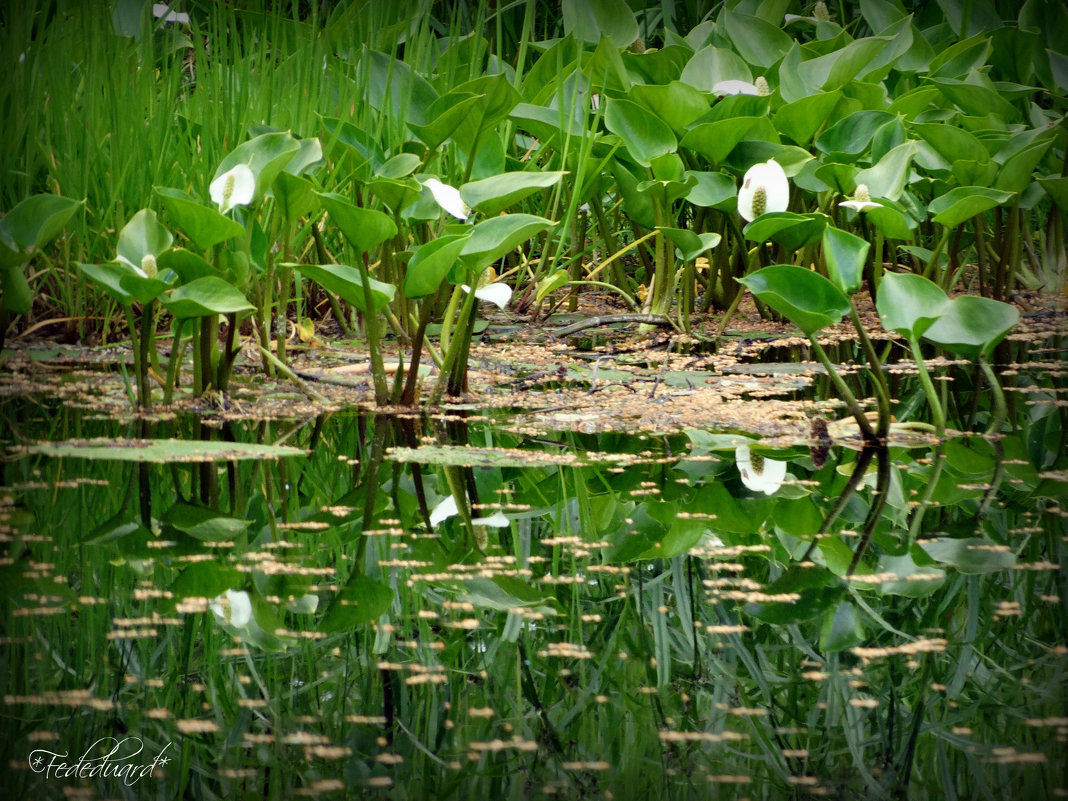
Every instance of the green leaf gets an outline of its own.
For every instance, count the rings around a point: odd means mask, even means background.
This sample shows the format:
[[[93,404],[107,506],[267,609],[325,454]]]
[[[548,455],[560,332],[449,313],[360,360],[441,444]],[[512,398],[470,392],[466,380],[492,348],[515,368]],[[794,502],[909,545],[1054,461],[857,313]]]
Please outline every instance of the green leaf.
[[[392,218],[380,211],[356,206],[340,194],[332,193],[319,193],[320,200],[330,216],[330,222],[338,227],[359,254],[370,252],[373,248],[396,234],[398,229]]]
[[[239,164],[245,164],[250,168],[256,178],[256,188],[250,205],[258,203],[272,186],[277,176],[301,148],[300,142],[288,132],[272,132],[257,136],[239,145],[223,159],[212,178],[213,181]]]
[[[990,540],[977,538],[957,539],[942,538],[917,541],[917,543],[931,558],[940,563],[950,565],[965,574],[978,574],[1008,569],[1017,563],[1015,555],[1008,546],[999,545]]]
[[[428,110],[431,121],[424,125],[409,123],[409,127],[427,146],[430,150],[435,150],[452,135],[484,96],[466,93],[458,93],[454,91],[434,101]]]
[[[478,181],[465,184],[459,189],[462,198],[470,206],[488,217],[496,214],[539,190],[555,186],[565,176],[570,174],[566,171],[526,171],[522,172],[508,172]]]
[[[952,229],[969,219],[994,207],[1006,203],[1013,197],[1014,193],[985,187],[973,186],[966,186],[953,189],[932,201],[927,208],[932,216],[933,221]]]
[[[834,284],[848,295],[858,290],[861,284],[863,267],[871,244],[852,234],[829,225],[824,229],[822,238],[828,274]]]
[[[752,83],[753,75],[746,61],[729,49],[710,46],[697,51],[682,70],[681,81],[703,92],[711,92],[713,87],[718,83],[729,80],[738,80]]]
[[[1014,122],[1020,119],[1020,114],[1014,106],[1006,100],[995,90],[986,86],[977,85],[964,81],[960,81],[947,78],[939,79],[929,79],[946,98],[968,114],[980,117],[992,114],[1004,122]]]
[[[434,293],[454,265],[469,237],[469,234],[444,236],[426,243],[417,248],[408,263],[403,285],[403,293],[410,298],[420,298]]]
[[[166,439],[154,440],[111,438],[97,438],[35,443],[27,447],[29,452],[54,458],[78,458],[90,460],[160,463],[201,463],[246,460],[272,460],[291,457],[307,457],[308,451],[288,446],[216,441],[203,441],[184,439]]]
[[[927,339],[937,343],[953,353],[974,359],[980,355],[989,358],[994,348],[1019,321],[1019,311],[1012,305],[980,296],[963,295],[951,300],[939,320],[922,335]]]
[[[319,203],[313,184],[305,178],[282,171],[276,176],[271,190],[285,219],[292,222],[311,215],[318,207]]]
[[[807,146],[817,131],[823,126],[842,97],[840,90],[812,95],[781,106],[773,116],[773,121],[777,129],[800,146]]]
[[[826,55],[802,62],[800,67],[801,77],[809,86],[822,88],[829,91],[843,87],[869,67],[888,44],[889,39],[872,37],[854,40],[845,46]]]
[[[865,633],[852,602],[843,600],[838,604],[833,613],[826,616],[822,624],[819,647],[822,652],[827,653],[845,650],[860,644],[864,641]]]
[[[806,334],[810,336],[821,329],[837,323],[850,312],[851,306],[848,298],[826,278],[809,270],[791,265],[780,264],[770,266],[738,280],[763,302],[785,316]]]
[[[777,26],[759,18],[729,11],[725,11],[722,16],[727,36],[731,43],[746,62],[766,69],[777,63],[791,48],[794,41]]]
[[[1052,176],[1037,178],[1038,182],[1054,202],[1063,210],[1068,208],[1068,177]]]
[[[789,251],[793,251],[820,239],[829,220],[828,216],[818,212],[807,214],[798,214],[791,212],[773,212],[762,215],[744,227],[743,233],[748,240],[762,243],[770,239],[782,245]]]
[[[171,248],[160,255],[157,261],[158,269],[162,272],[170,269],[177,275],[181,283],[188,283],[198,278],[209,276],[219,276],[219,272],[212,265],[199,255],[183,248]]]
[[[721,172],[693,171],[688,170],[684,174],[685,179],[695,178],[696,182],[686,196],[687,202],[697,206],[715,208],[722,211],[732,210],[736,207],[737,189],[735,181],[731,176]]]
[[[552,292],[568,284],[570,280],[569,272],[563,269],[559,269],[544,278],[538,283],[536,292],[535,305],[540,304],[545,297]]]
[[[124,263],[115,262],[99,265],[76,262],[77,266],[89,279],[102,288],[115,300],[123,306],[130,306],[134,299],[133,294],[122,286],[121,280],[124,276],[136,274],[132,267]],[[4,271],[5,277],[8,271]]]
[[[526,214],[508,214],[485,220],[475,225],[461,252],[461,257],[471,271],[478,272],[536,234],[556,224],[554,222],[538,216]]]
[[[877,309],[884,328],[900,333],[911,340],[918,339],[946,311],[949,301],[944,291],[931,281],[921,276],[909,273],[897,273],[887,272],[880,283],[877,300]]]
[[[361,271],[350,266],[337,264],[314,265],[303,264],[290,264],[293,269],[314,280],[328,290],[367,314],[365,292]],[[378,310],[392,301],[397,288],[391,284],[384,283],[368,276],[374,310]]]
[[[420,198],[423,188],[418,181],[412,178],[406,178],[401,180],[383,177],[378,177],[365,183],[365,187],[368,192],[383,202],[386,206],[395,211],[404,209]],[[430,197],[431,211],[425,219],[436,219],[440,214],[440,208]],[[429,196],[429,190],[425,190]]]
[[[0,289],[4,290],[0,301],[0,308],[14,314],[23,314],[31,310],[33,299],[33,293],[31,289],[21,266],[16,265],[0,268]]]
[[[452,137],[454,144],[470,158],[477,152],[481,144],[499,122],[505,119],[522,98],[504,73],[499,73],[479,77],[455,87],[453,92],[460,95],[469,94],[478,95],[477,101],[472,105],[467,114],[463,116]]]
[[[29,261],[32,249],[39,249],[58,235],[72,215],[84,202],[49,194],[38,194],[25,198],[0,219],[0,268],[11,267]]]
[[[913,231],[918,227],[917,221],[887,200],[881,198],[877,198],[882,204],[880,208],[870,209],[864,212],[868,218],[883,235],[887,239],[895,239],[907,241],[912,241],[914,237]]]
[[[895,115],[879,110],[861,110],[853,113],[837,122],[817,137],[814,143],[817,149],[833,157],[837,161],[850,161],[867,151],[876,132],[886,124],[895,120]]]
[[[676,81],[663,85],[649,85],[639,84],[632,87],[628,93],[628,97],[671,127],[677,136],[684,135],[689,125],[709,111],[709,102],[703,93],[688,84]]]
[[[751,131],[763,122],[767,122],[767,117],[737,117],[710,122],[699,123],[684,134],[680,143],[684,147],[695,151],[705,157],[715,166],[723,162],[738,143],[748,138]]]
[[[571,34],[577,41],[598,44],[603,36],[609,38],[619,47],[627,47],[639,37],[639,29],[633,12],[627,3],[622,0],[561,0],[561,14],[565,34]]]
[[[657,227],[676,247],[678,256],[684,261],[689,261],[695,259],[703,253],[717,246],[721,240],[721,234],[708,232],[699,234],[691,230],[665,227]]]
[[[217,244],[244,234],[245,230],[241,224],[217,211],[214,207],[205,206],[183,191],[168,187],[157,187],[153,190],[161,198],[163,205],[176,227],[186,234],[197,248],[205,251]]]
[[[913,123],[909,129],[920,136],[929,144],[947,161],[951,163],[956,160],[970,160],[982,163],[989,162],[990,158],[989,153],[977,137],[960,128],[942,123]]]
[[[1034,171],[1052,144],[1053,139],[1046,139],[1021,149],[1006,159],[993,185],[997,189],[1016,193],[1022,192],[1035,180]]]
[[[160,223],[155,212],[150,209],[142,209],[135,214],[119,233],[117,248],[118,258],[141,270],[144,257],[150,255],[155,258],[172,245],[174,237],[167,228]]]
[[[335,597],[320,625],[321,632],[334,632],[347,630],[373,622],[390,610],[394,599],[394,591],[387,585],[360,574],[354,574]]]
[[[897,201],[904,190],[909,174],[911,162],[916,152],[916,142],[909,140],[893,148],[880,159],[878,163],[869,168],[860,171],[856,176],[856,183],[867,185],[872,196],[886,198]]]
[[[768,585],[763,592],[770,596],[783,596],[785,600],[760,603],[746,604],[745,611],[761,620],[780,625],[792,624],[812,619],[836,605],[845,591],[835,576],[824,568],[792,565],[782,576]]]
[[[240,291],[219,277],[209,276],[197,279],[174,290],[169,297],[162,299],[163,305],[177,318],[190,318],[218,314],[236,313],[256,310]]]
[[[670,128],[663,122],[646,109],[631,101],[622,99],[609,99],[607,103],[604,121],[608,130],[620,137],[632,158],[640,165],[647,167],[654,158],[675,152],[678,143]]]

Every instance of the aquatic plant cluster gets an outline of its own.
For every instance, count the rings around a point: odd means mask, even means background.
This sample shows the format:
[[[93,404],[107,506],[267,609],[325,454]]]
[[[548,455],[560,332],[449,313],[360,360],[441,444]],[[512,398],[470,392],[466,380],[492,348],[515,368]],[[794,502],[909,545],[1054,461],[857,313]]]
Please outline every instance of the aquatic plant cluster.
[[[417,403],[419,363],[429,357],[439,370],[429,400],[462,393],[479,297],[523,313],[593,283],[690,332],[693,312],[727,309],[716,332],[722,335],[746,282],[768,314],[779,312],[812,334],[812,312],[830,321],[848,313],[846,296],[865,286],[875,299],[886,275],[920,276],[893,298],[930,323],[906,326],[916,339],[970,336],[975,317],[947,307],[948,323],[923,304],[932,287],[1005,301],[1018,289],[1061,291],[1064,281],[1065,14],[1062,4],[1032,0],[1007,16],[990,0],[958,7],[868,0],[857,7],[803,9],[783,0],[655,5],[635,11],[621,0],[569,1],[550,14],[535,5],[428,4],[422,13],[375,1],[311,7],[292,16],[280,9],[176,11],[123,0],[110,17],[60,5],[10,16],[4,32],[14,78],[3,91],[19,122],[4,134],[18,167],[3,176],[3,323],[61,317],[78,336],[129,337],[136,353],[138,402],[150,407],[155,383],[170,401],[188,348],[193,356],[193,393],[225,389],[243,341],[268,375],[286,371],[286,342],[327,313],[346,331],[362,325],[378,403]],[[388,379],[380,353],[385,341],[400,343],[400,368]],[[170,345],[167,369],[161,367],[155,339],[163,322]],[[821,308],[770,301],[800,294]],[[440,322],[436,345],[425,333]]]
[[[509,2],[171,3],[117,0],[101,12],[61,0],[1,12],[5,169],[0,184],[0,336],[2,379],[0,754],[20,795],[153,793],[161,797],[606,798],[1042,798],[1068,795],[1066,505],[1068,468],[1062,311],[1066,272],[1068,12],[1060,1],[732,0]],[[513,320],[537,322],[595,292],[627,306],[626,321],[667,328],[666,349],[636,364],[606,350],[585,370],[520,366],[495,389],[508,411],[491,416],[468,374],[486,302]],[[678,369],[673,357],[732,368],[722,346],[743,314],[791,335],[814,363],[753,365],[782,372],[774,386]],[[357,414],[326,403],[294,356],[327,330],[359,346],[374,406]],[[83,389],[101,376],[23,346],[39,334],[118,349],[110,397]],[[736,402],[769,419],[716,424],[699,404]],[[648,409],[637,432],[610,418],[622,399]],[[773,415],[761,398],[791,393]],[[242,415],[248,397],[278,399]],[[536,405],[517,401],[526,385],[540,392]]]

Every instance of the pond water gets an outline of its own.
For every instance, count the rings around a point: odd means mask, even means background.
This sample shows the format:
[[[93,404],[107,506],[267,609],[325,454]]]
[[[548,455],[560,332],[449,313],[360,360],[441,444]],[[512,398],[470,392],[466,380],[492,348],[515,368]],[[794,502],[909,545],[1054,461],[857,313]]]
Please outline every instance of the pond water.
[[[694,798],[1051,798],[1068,796],[1066,676],[1065,473],[1053,470],[1062,438],[1058,408],[1033,406],[1000,451],[980,436],[952,439],[939,475],[927,447],[894,447],[872,457],[819,439],[764,453],[744,435],[696,429],[671,434],[579,433],[537,415],[485,415],[464,410],[410,417],[340,413],[309,418],[226,422],[187,418],[125,424],[90,410],[22,398],[0,406],[15,441],[3,464],[3,761],[13,797],[61,798]],[[879,468],[889,471],[885,506],[874,525],[866,526]]]

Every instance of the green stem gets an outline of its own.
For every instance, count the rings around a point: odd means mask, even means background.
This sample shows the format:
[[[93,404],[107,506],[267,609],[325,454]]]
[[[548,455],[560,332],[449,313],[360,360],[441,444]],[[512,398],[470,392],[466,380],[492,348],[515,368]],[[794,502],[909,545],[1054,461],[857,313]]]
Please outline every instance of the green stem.
[[[168,371],[164,391],[164,404],[171,404],[173,392],[177,385],[180,365],[185,349],[182,340],[182,334],[187,318],[176,318],[174,325],[174,335],[172,343],[171,353],[168,363]]]
[[[371,288],[367,263],[368,256],[365,252],[362,259],[358,261],[363,286],[364,304],[364,324],[371,364],[372,376],[375,392],[376,404],[380,406],[388,404],[389,400],[389,393],[385,377],[385,370],[379,345],[378,328],[378,320],[375,310]]]
[[[468,293],[456,323],[456,335],[451,338],[448,349],[445,353],[439,376],[433,392],[428,402],[431,405],[438,405],[447,387],[450,387],[450,395],[457,363],[460,359],[462,350],[465,362],[467,348],[464,347],[465,339],[469,345],[469,336],[463,336],[470,328],[468,321],[474,315],[475,300],[474,291]]]
[[[943,233],[930,257],[922,276],[934,281],[935,272],[938,268],[941,254],[947,243],[952,229],[948,227],[943,227]],[[941,280],[935,282],[941,284]]]
[[[850,302],[850,316],[858,335],[875,381],[879,419],[876,433],[880,440],[885,440],[889,430],[890,420],[889,388],[882,367],[882,363],[860,319],[854,304]]]

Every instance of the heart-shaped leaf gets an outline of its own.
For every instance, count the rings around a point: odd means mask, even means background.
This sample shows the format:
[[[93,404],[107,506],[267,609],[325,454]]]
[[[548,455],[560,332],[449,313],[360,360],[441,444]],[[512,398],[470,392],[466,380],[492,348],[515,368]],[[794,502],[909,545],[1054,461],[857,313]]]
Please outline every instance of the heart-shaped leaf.
[[[332,193],[319,193],[320,200],[330,216],[330,222],[339,228],[358,253],[366,253],[397,233],[396,223],[387,215],[374,209],[368,209],[356,206],[340,194]]]
[[[897,332],[912,340],[919,338],[937,320],[944,314],[949,302],[943,290],[931,281],[921,276],[909,273],[886,273],[878,288],[877,309],[884,328]]]
[[[469,234],[444,236],[421,245],[412,256],[408,264],[403,284],[403,291],[406,296],[412,298],[420,298],[434,293],[454,265],[469,237]]]
[[[240,291],[219,277],[207,276],[195,280],[174,290],[162,303],[177,318],[191,318],[217,314],[225,314],[254,311],[255,307],[251,305]]]
[[[933,216],[933,221],[952,229],[967,220],[996,206],[1006,203],[1013,197],[1014,193],[980,186],[966,186],[953,189],[932,201],[927,208]]]
[[[760,300],[786,317],[810,336],[821,329],[837,323],[850,312],[851,305],[847,296],[826,278],[812,271],[791,265],[780,264],[767,267],[739,280]]]
[[[569,172],[563,171],[526,171],[522,172],[509,172],[465,184],[459,188],[461,197],[471,207],[488,216],[494,215],[539,190],[555,186]]]
[[[980,296],[964,295],[952,300],[936,323],[930,326],[923,335],[927,339],[937,343],[953,353],[973,359],[981,355],[988,358],[995,347],[1019,321],[1019,311],[1012,305]]]
[[[197,248],[205,251],[217,244],[244,234],[245,230],[241,224],[222,214],[216,209],[202,204],[181,190],[168,187],[156,187],[154,191],[161,198],[163,205],[174,225],[188,236]]]
[[[367,314],[364,285],[360,271],[350,266],[337,264],[314,265],[302,264],[290,264],[293,269],[314,280],[327,289]],[[380,309],[392,301],[396,291],[394,285],[384,283],[368,276],[374,310]]]
[[[846,294],[851,294],[860,288],[864,263],[871,244],[850,233],[829,225],[824,231],[822,239],[829,276],[834,284]]]

